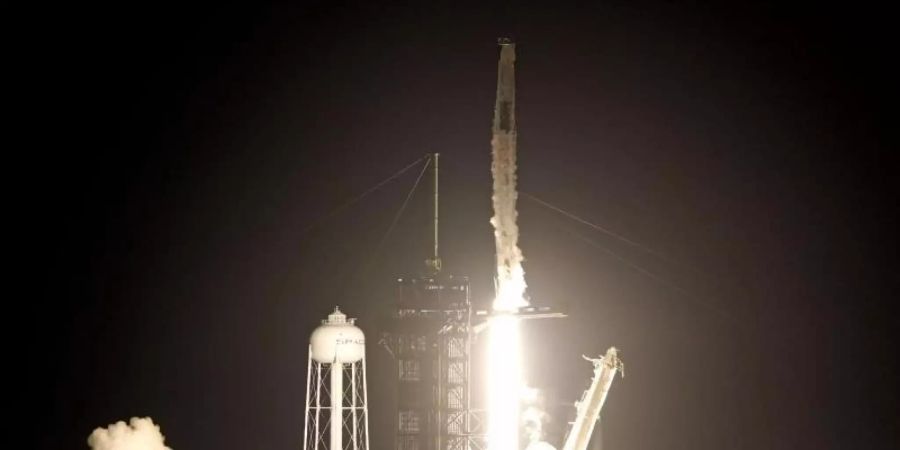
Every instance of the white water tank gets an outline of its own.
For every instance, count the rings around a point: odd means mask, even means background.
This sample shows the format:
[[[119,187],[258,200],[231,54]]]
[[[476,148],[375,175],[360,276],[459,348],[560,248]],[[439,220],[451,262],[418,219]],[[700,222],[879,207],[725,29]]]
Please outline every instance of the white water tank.
[[[362,330],[355,326],[355,319],[349,319],[336,307],[334,312],[328,316],[328,320],[323,320],[321,325],[314,330],[310,338],[312,357],[317,363],[351,363],[359,361],[364,357],[365,349],[365,339]]]
[[[369,450],[368,428],[367,389],[365,378],[365,341],[363,332],[354,324],[355,319],[349,319],[337,307],[310,336],[308,368],[307,399],[303,449],[316,450]]]

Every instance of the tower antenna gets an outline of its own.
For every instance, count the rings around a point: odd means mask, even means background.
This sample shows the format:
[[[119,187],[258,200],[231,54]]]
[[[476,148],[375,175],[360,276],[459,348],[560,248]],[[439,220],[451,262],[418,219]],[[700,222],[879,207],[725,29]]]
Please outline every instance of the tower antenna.
[[[441,271],[441,260],[439,256],[439,153],[432,153],[433,163],[433,183],[434,201],[433,208],[434,212],[433,225],[433,239],[434,247],[433,258],[426,260],[426,264],[436,273]]]

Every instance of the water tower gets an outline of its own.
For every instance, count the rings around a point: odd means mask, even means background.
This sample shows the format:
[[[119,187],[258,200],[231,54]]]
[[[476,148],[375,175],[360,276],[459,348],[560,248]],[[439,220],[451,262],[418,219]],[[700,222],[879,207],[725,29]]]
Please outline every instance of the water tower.
[[[304,438],[304,450],[369,450],[366,380],[365,375],[365,340],[363,332],[355,325],[355,319],[349,319],[336,307],[334,312],[315,329],[310,338]]]

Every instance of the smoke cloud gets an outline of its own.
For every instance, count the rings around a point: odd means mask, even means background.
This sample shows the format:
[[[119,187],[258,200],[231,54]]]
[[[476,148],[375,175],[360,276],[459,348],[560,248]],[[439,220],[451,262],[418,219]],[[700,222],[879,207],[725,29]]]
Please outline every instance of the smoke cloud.
[[[132,417],[127,425],[123,420],[110,425],[106,428],[96,428],[87,439],[88,445],[94,450],[173,450],[164,445],[164,437],[160,431],[160,427],[154,424],[151,418],[142,418]]]
[[[536,442],[529,444],[526,448],[526,450],[555,450],[557,449],[548,443],[543,441],[538,441],[540,442]]]
[[[522,428],[523,435],[527,443],[526,450],[555,450],[553,446],[544,441],[545,437],[545,424],[550,421],[550,417],[545,408],[545,399],[541,391],[535,388],[526,387],[523,390],[520,398],[523,409],[521,414]]]

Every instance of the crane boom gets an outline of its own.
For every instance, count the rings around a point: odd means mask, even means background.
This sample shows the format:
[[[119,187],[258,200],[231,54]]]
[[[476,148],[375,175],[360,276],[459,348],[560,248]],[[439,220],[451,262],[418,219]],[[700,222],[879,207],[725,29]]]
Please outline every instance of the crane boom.
[[[586,450],[602,407],[605,401],[616,372],[623,368],[622,362],[619,360],[616,348],[612,347],[607,350],[606,355],[599,358],[584,358],[594,364],[594,375],[591,385],[584,393],[581,400],[575,403],[577,414],[562,450]]]

